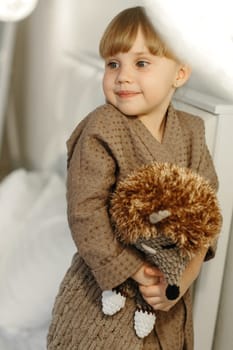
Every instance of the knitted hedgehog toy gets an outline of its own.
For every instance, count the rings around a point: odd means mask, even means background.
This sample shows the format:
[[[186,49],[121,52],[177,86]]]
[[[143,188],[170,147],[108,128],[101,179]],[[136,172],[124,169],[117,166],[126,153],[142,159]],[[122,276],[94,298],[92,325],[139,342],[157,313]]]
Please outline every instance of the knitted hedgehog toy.
[[[217,199],[214,191],[208,181],[187,168],[183,168],[167,163],[154,163],[144,166],[131,174],[124,180],[119,183],[111,199],[110,212],[116,236],[124,245],[134,247],[142,252],[149,263],[156,266],[163,273],[167,283],[166,296],[169,300],[174,300],[180,296],[179,284],[181,276],[189,261],[205,247],[207,248],[216,240],[221,228],[222,219]],[[134,318],[134,325],[137,336],[142,338],[148,335],[153,329],[156,317],[155,312],[145,301],[140,294],[137,283],[129,278],[126,282],[110,291],[104,291],[102,295],[102,305],[104,314],[113,315],[124,307],[127,296],[136,298],[136,310]]]

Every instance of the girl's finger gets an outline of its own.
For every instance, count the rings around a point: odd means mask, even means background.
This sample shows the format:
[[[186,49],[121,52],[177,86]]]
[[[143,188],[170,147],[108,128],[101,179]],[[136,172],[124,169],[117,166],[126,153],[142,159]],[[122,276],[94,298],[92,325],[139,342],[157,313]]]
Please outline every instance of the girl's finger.
[[[153,285],[151,286],[140,286],[139,289],[143,296],[144,297],[148,298],[153,297],[160,297],[166,294],[162,291],[161,293],[161,288],[157,285]]]
[[[161,277],[163,276],[163,274],[158,268],[149,266],[146,266],[145,268],[145,272],[147,275]]]

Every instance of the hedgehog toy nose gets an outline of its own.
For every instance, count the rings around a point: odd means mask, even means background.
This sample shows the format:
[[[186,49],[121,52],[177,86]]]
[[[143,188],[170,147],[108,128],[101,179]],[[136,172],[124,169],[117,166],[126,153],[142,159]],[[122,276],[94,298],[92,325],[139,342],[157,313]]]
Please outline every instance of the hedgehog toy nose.
[[[166,296],[168,300],[174,300],[178,298],[180,294],[180,290],[179,286],[175,285],[171,285],[169,284],[166,289]]]

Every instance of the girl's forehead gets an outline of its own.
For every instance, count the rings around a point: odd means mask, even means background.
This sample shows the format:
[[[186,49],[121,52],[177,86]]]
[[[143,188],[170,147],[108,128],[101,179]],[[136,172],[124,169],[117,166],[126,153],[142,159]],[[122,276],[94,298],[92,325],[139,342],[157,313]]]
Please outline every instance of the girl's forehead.
[[[140,28],[139,29],[137,33],[134,41],[133,41],[131,49],[135,49],[141,51],[149,50],[148,49],[147,43],[145,37]]]
[[[125,53],[133,54],[139,56],[145,54],[149,54],[150,52],[148,45],[144,36],[142,32],[139,30],[135,38],[132,42],[130,42],[128,47],[126,51],[126,49],[125,46],[121,47],[118,47],[118,50],[114,54]],[[113,46],[114,48],[114,44],[113,42]]]

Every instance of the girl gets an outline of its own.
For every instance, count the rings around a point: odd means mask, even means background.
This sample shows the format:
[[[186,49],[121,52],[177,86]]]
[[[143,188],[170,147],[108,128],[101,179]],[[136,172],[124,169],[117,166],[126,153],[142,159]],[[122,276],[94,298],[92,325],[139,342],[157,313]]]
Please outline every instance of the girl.
[[[205,141],[203,121],[199,118],[174,110],[171,100],[176,89],[184,85],[190,76],[190,68],[178,60],[156,33],[143,8],[135,7],[123,11],[114,18],[107,28],[100,43],[100,53],[105,62],[105,71],[103,81],[103,88],[107,103],[89,114],[75,129],[68,142],[68,174],[67,185],[68,219],[72,235],[79,251],[74,257],[71,265],[61,285],[55,304],[48,339],[48,350],[101,350],[105,349],[128,350],[174,350],[193,350],[192,303],[190,288],[199,273],[203,260],[213,257],[215,248],[211,247],[193,258],[182,275],[180,297],[175,300],[167,300],[165,293],[166,285],[161,272],[157,269],[147,265],[137,251],[124,247],[115,239],[108,212],[109,199],[118,181],[124,178],[135,169],[143,165],[154,161],[175,163],[180,166],[190,168],[209,180],[215,189],[217,186],[217,179],[213,164]],[[126,307],[112,317],[103,315],[101,308],[101,291],[114,288],[130,277],[138,282],[142,296],[157,312],[156,326],[149,336],[142,340],[137,337],[133,328],[134,303],[128,297]]]

